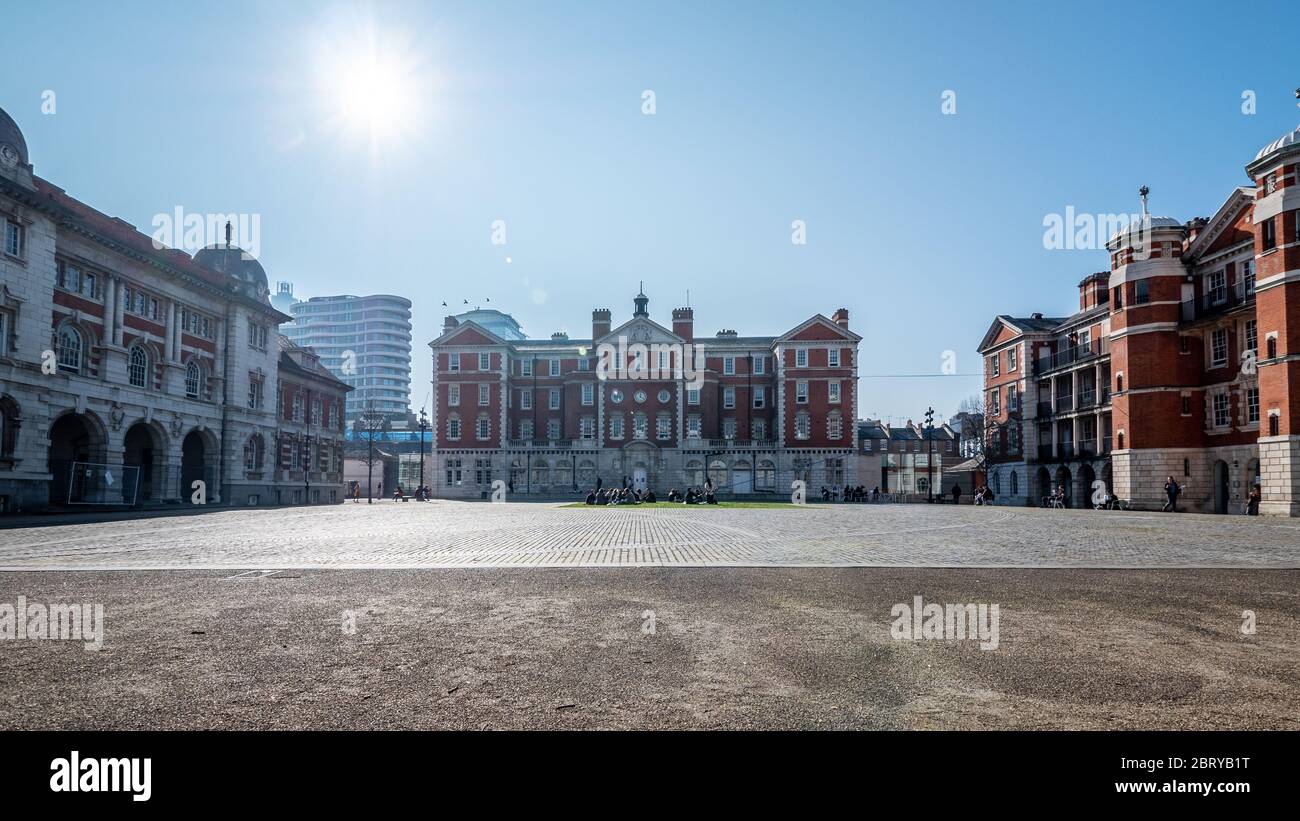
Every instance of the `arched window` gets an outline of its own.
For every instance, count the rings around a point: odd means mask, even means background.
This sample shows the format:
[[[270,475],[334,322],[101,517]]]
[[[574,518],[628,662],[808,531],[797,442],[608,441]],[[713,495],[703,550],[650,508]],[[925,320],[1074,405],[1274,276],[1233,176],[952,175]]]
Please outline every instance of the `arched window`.
[[[839,410],[830,412],[827,418],[827,434],[829,439],[834,440],[838,440],[842,438],[843,434],[843,421]]]
[[[58,349],[56,356],[59,371],[73,373],[80,373],[82,365],[83,340],[80,330],[70,325],[65,325],[58,331],[57,345]]]
[[[186,371],[185,384],[186,396],[193,399],[200,399],[200,389],[202,377],[202,372],[200,367],[195,361],[190,361],[187,366]]]
[[[808,412],[801,411],[796,414],[795,425],[795,439],[806,439],[810,438],[810,418]]]
[[[726,462],[720,459],[717,459],[710,462],[709,467],[708,476],[712,481],[715,488],[721,488],[729,485],[729,474]]]
[[[260,471],[263,461],[264,444],[260,434],[253,434],[244,446],[244,453],[245,469],[247,473],[254,473]]]
[[[1001,495],[1000,477],[998,473],[995,471],[990,478],[989,484],[995,495]]]
[[[766,489],[774,489],[776,481],[776,472],[774,463],[770,460],[764,459],[758,462],[755,479],[757,488]]]
[[[149,356],[141,345],[133,345],[130,351],[128,371],[130,386],[142,388],[146,387],[149,367]]]
[[[688,486],[698,486],[703,484],[704,480],[704,476],[703,463],[699,460],[691,460],[686,463],[684,471],[684,479]]]
[[[1010,484],[1010,494],[1013,496],[1018,495],[1019,491],[1018,482],[1018,474],[1013,470],[1010,474],[1009,480]]]

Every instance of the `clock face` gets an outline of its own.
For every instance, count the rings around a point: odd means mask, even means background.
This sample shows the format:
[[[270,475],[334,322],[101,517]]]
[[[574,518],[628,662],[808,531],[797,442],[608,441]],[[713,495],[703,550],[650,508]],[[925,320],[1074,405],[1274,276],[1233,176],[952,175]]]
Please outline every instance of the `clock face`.
[[[18,165],[19,156],[15,148],[8,144],[0,144],[0,165],[9,168],[14,168]]]
[[[623,394],[620,390],[616,389],[612,391],[610,398],[613,404],[617,404],[621,402],[623,398]]]
[[[661,390],[658,395],[659,403],[666,403],[669,401],[670,397],[669,391],[665,390]]]
[[[641,403],[645,402],[646,398],[646,392],[638,390],[634,395],[634,399],[637,403]]]

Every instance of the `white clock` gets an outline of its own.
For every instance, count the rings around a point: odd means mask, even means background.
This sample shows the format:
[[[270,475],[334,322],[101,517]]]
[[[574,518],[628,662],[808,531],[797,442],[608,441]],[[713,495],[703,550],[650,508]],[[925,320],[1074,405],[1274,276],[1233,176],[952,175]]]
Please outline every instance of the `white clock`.
[[[16,149],[12,146],[8,144],[0,144],[0,166],[12,169],[18,165],[19,155]]]

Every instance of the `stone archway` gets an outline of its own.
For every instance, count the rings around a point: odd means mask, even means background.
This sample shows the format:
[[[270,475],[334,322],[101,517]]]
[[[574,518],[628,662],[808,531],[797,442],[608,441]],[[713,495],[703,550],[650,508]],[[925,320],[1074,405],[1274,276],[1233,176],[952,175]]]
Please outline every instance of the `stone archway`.
[[[166,459],[167,449],[167,438],[157,425],[140,421],[128,427],[123,442],[123,466],[138,468],[134,500],[137,505],[161,500],[165,497],[169,485]]]
[[[187,504],[193,504],[195,491],[194,482],[201,481],[205,483],[204,494],[207,504],[217,500],[217,480],[218,450],[215,437],[209,432],[200,428],[194,428],[182,439],[180,474],[181,478],[180,491],[182,501]]]
[[[70,411],[55,419],[49,430],[47,467],[51,477],[49,488],[49,500],[51,504],[97,501],[101,488],[102,477],[84,467],[73,474],[73,464],[78,463],[101,465],[105,458],[106,436],[102,427],[93,416]]]
[[[1092,502],[1093,484],[1096,479],[1095,471],[1090,464],[1085,463],[1079,469],[1078,480],[1076,490],[1076,506],[1082,509],[1087,509],[1093,506]]]
[[[1040,505],[1044,504],[1044,500],[1052,494],[1053,490],[1052,479],[1050,471],[1044,466],[1040,466],[1037,471],[1036,479],[1037,493],[1038,498],[1035,502]]]
[[[1071,506],[1074,502],[1074,490],[1073,477],[1069,468],[1062,464],[1057,470],[1055,480],[1057,485],[1063,487],[1066,504]]]

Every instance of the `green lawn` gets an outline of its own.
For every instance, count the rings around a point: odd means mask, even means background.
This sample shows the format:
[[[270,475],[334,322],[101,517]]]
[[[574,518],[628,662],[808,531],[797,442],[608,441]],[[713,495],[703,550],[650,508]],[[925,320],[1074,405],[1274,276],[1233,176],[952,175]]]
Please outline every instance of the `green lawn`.
[[[612,506],[622,509],[669,508],[792,508],[797,506],[787,501],[722,501],[715,505],[685,505],[681,503],[671,503],[663,500],[652,503],[643,503],[636,505],[620,505]],[[582,502],[573,502],[562,506],[568,508],[583,508],[590,507],[594,508],[611,507],[597,505],[589,506]],[[808,506],[818,506],[810,504]]]

